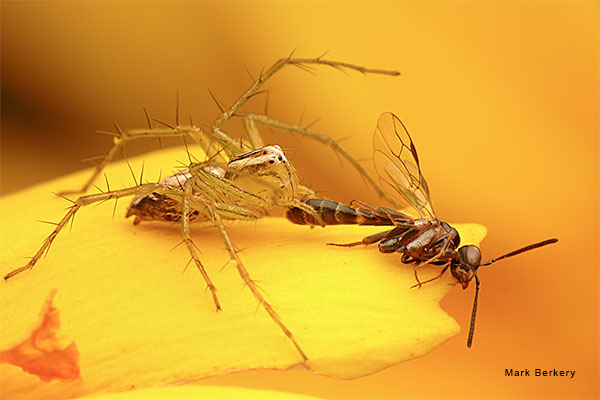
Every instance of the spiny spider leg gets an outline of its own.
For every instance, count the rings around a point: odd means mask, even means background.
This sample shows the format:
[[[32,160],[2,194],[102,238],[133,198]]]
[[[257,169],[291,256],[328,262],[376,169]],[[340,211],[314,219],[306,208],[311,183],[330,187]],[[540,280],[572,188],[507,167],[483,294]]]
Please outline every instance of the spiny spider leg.
[[[239,257],[235,248],[222,222],[221,218],[212,205],[208,205],[208,216],[215,225],[225,243],[231,259],[235,262],[239,274],[254,296],[263,307],[270,317],[280,328],[292,343],[302,357],[305,362],[308,358],[295,339],[291,332],[282,321],[271,305],[267,302],[254,281],[250,276],[247,270]]]
[[[343,62],[327,60],[320,58],[294,58],[290,57],[279,60],[263,73],[239,99],[228,109],[224,110],[211,125],[210,133],[204,132],[194,125],[182,126],[169,126],[163,122],[168,127],[158,129],[150,126],[150,117],[146,111],[146,118],[149,122],[149,129],[135,129],[123,131],[116,125],[117,133],[103,132],[113,136],[113,146],[100,162],[83,186],[78,190],[60,192],[61,195],[82,193],[87,191],[104,168],[115,156],[127,141],[144,137],[153,138],[191,136],[208,155],[212,140],[217,140],[223,148],[223,158],[217,160],[226,162],[233,157],[251,150],[251,147],[223,132],[222,128],[259,90],[272,76],[286,65],[293,65],[306,70],[309,65],[320,65],[329,66],[341,70],[345,69],[354,70],[364,74],[377,74],[393,76],[399,76],[399,72],[391,70],[373,69]],[[291,125],[286,125],[296,129],[285,129],[286,124],[278,123],[282,129],[301,134],[315,139],[331,147],[349,161],[369,183],[375,187],[378,193],[389,200],[382,190],[358,163],[342,148],[334,141],[326,136]],[[255,127],[251,126],[255,122],[249,119],[246,126],[251,144],[255,149],[264,145],[264,141]],[[177,121],[179,111],[177,106],[176,117]]]
[[[190,202],[190,197],[192,190],[191,179],[185,183],[184,194],[183,192],[182,200],[181,234],[191,256],[198,269],[206,282],[212,296],[217,311],[222,310],[216,293],[216,289],[205,269],[198,256],[196,247],[193,242],[190,233],[190,215],[191,211]]]
[[[122,149],[127,141],[143,138],[160,138],[190,136],[205,149],[206,143],[205,134],[198,128],[194,126],[179,126],[171,128],[157,128],[122,130],[119,126],[115,124],[117,133],[113,135],[113,145],[109,152],[102,158],[101,162],[97,165],[92,174],[79,190],[71,190],[58,192],[59,195],[66,195],[84,193],[92,186],[95,180],[109,162],[113,160],[118,151]]]
[[[229,109],[224,111],[211,126],[211,130],[217,135],[222,134],[228,136],[220,131],[223,126],[244,106],[249,99],[253,97],[264,84],[269,79],[282,68],[287,65],[293,65],[302,68],[312,64],[329,66],[338,69],[348,69],[357,71],[365,74],[369,73],[396,76],[401,74],[397,71],[368,68],[348,63],[317,58],[292,58],[291,56],[279,60],[260,76],[251,86]]]
[[[307,137],[317,141],[329,147],[336,153],[340,155],[348,161],[359,173],[377,192],[379,196],[394,204],[397,202],[383,190],[380,186],[369,174],[360,163],[353,158],[342,146],[329,136],[303,128],[297,125],[288,124],[271,118],[265,115],[255,114],[249,114],[244,117],[244,125],[251,141],[257,141],[257,143],[261,143],[260,135],[256,128],[256,123],[269,127],[275,128]]]
[[[31,269],[48,249],[58,234],[73,217],[78,210],[82,207],[88,205],[101,201],[105,201],[134,195],[151,193],[160,189],[163,185],[156,183],[148,183],[128,188],[89,195],[82,196],[77,199],[69,209],[67,213],[57,225],[50,235],[45,239],[41,247],[38,251],[26,265],[8,273],[4,278],[6,280],[26,270]]]

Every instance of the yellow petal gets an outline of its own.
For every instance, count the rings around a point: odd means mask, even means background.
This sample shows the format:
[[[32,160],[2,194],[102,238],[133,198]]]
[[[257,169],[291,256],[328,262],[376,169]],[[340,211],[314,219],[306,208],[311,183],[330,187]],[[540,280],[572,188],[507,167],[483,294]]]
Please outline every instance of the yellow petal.
[[[319,398],[313,396],[269,390],[260,390],[235,387],[215,386],[182,385],[157,388],[151,388],[125,392],[95,395],[87,396],[81,399],[88,400],[143,400],[184,399],[194,400],[199,399],[224,400],[238,399],[251,400],[315,400]]]
[[[58,398],[171,384],[239,370],[268,368],[285,369],[303,364],[300,356],[243,284],[217,232],[209,227],[193,227],[193,237],[215,286],[224,311],[218,313],[198,271],[191,265],[183,272],[189,257],[185,245],[174,248],[181,240],[179,224],[145,223],[135,226],[123,217],[129,198],[118,203],[116,218],[112,220],[113,202],[86,207],[78,212],[71,232],[61,232],[49,252],[33,269],[2,283],[1,304],[2,347],[22,336],[34,320],[49,289],[59,289],[55,304],[61,311],[64,331],[78,344],[82,381],[47,384],[13,366],[1,365],[3,395],[14,398],[31,396]],[[381,255],[375,246],[348,248],[325,246],[327,242],[347,243],[382,230],[377,227],[341,226],[315,229],[294,225],[277,216],[254,222],[229,222],[228,232],[241,253],[242,261],[310,359],[302,368],[339,378],[352,378],[370,374],[394,364],[424,354],[460,331],[456,322],[439,307],[439,301],[456,283],[449,274],[419,289],[409,289],[415,283],[413,268],[400,263],[398,255]],[[58,221],[69,204],[50,192],[78,187],[90,174],[87,170],[2,198],[1,273],[22,266],[53,228],[35,220]],[[167,150],[145,156],[145,177],[157,179],[159,171],[187,158],[181,150]],[[117,162],[106,170],[112,188],[133,184],[125,163]],[[478,224],[456,224],[464,243],[478,244],[487,230]],[[423,267],[418,274],[424,280],[439,272],[438,267]],[[142,158],[129,161],[138,172]]]

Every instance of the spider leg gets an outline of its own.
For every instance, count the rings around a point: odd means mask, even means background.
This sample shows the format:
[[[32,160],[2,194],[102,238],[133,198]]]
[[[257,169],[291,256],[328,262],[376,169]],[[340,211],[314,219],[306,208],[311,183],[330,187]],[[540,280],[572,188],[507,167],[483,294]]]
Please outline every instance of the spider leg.
[[[314,208],[300,200],[293,198],[289,203],[284,205],[286,207],[291,207],[289,208],[295,207],[300,209],[304,211],[310,215],[314,220],[317,224],[323,227],[326,225],[321,216]]]
[[[181,126],[161,128],[135,129],[123,131],[119,126],[115,124],[117,133],[110,133],[114,136],[113,141],[113,146],[96,167],[89,178],[80,189],[74,190],[62,191],[57,194],[61,195],[78,194],[87,191],[105,167],[125,145],[129,141],[142,138],[157,138],[174,137],[191,136],[206,152],[210,146],[209,139],[204,132],[200,128],[193,126]]]
[[[79,209],[85,206],[95,203],[134,195],[147,194],[156,191],[164,190],[166,186],[159,183],[148,183],[128,188],[89,195],[79,197],[69,208],[67,213],[56,226],[49,236],[45,239],[40,248],[37,252],[26,265],[10,272],[3,277],[6,280],[26,270],[33,268],[38,261],[49,249],[52,243],[58,234],[68,223],[74,216]]]
[[[380,185],[376,182],[359,162],[355,159],[337,142],[329,136],[303,128],[297,125],[293,125],[275,120],[265,115],[253,114],[249,114],[244,118],[247,131],[249,126],[254,131],[256,131],[256,123],[265,126],[279,129],[313,139],[322,144],[331,148],[335,153],[348,161],[366,181],[371,186],[376,190],[380,196],[395,205],[395,200],[388,195]],[[249,133],[250,138],[258,133]]]
[[[209,290],[210,290],[217,311],[222,310],[216,293],[216,289],[199,258],[196,247],[192,240],[190,233],[190,214],[192,210],[190,204],[190,199],[192,191],[192,185],[190,180],[185,185],[182,200],[181,234],[191,256],[198,269],[205,281]]]
[[[343,62],[329,60],[325,60],[321,58],[294,58],[290,57],[280,59],[264,72],[261,75],[239,99],[228,109],[222,112],[212,125],[211,129],[216,136],[224,135],[221,128],[246,104],[273,75],[287,65],[293,65],[303,69],[307,69],[309,65],[320,65],[332,67],[341,70],[345,69],[354,70],[366,74],[378,74],[394,76],[401,75],[397,71],[368,68],[361,66]],[[223,139],[230,138],[227,134]]]
[[[252,278],[239,257],[237,252],[224,226],[219,213],[212,205],[208,205],[208,216],[215,225],[222,238],[225,243],[231,259],[235,262],[239,275],[255,297],[271,318],[280,328],[292,343],[305,362],[308,358],[299,345],[291,332],[282,321],[271,305],[266,300],[260,291],[257,285]]]

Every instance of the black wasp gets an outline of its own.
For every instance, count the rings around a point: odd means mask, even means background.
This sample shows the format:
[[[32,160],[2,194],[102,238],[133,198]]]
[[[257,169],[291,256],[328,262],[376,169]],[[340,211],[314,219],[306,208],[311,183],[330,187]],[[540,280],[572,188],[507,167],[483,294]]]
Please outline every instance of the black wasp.
[[[457,231],[447,223],[439,220],[434,213],[427,183],[422,174],[416,149],[410,135],[401,120],[392,113],[386,112],[379,117],[373,139],[374,153],[374,161],[381,185],[385,190],[402,204],[407,204],[418,212],[420,218],[415,218],[395,210],[383,207],[374,207],[356,200],[347,205],[329,200],[315,198],[304,201],[315,209],[326,225],[346,224],[395,226],[391,229],[366,237],[358,242],[334,245],[348,247],[378,243],[379,251],[383,253],[402,253],[402,263],[415,265],[416,286],[439,279],[448,269],[465,290],[474,277],[476,284],[476,288],[467,346],[472,344],[480,283],[477,273],[479,268],[518,254],[556,242],[555,238],[529,245],[483,263],[480,248],[473,245],[460,246],[460,237]],[[319,225],[312,215],[298,208],[290,208],[285,215],[292,222],[298,224]],[[422,282],[418,279],[417,268],[426,264],[438,265],[442,268],[439,274],[433,278]]]

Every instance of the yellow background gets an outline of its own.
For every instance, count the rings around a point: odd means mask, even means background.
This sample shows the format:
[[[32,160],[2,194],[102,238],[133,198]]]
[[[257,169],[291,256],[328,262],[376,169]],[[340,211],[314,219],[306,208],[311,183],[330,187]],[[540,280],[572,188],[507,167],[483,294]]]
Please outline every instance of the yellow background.
[[[92,133],[97,129],[110,130],[114,121],[127,128],[144,127],[143,104],[158,118],[173,122],[176,90],[181,92],[182,114],[204,124],[214,119],[218,111],[207,93],[208,87],[228,105],[251,83],[244,64],[253,75],[296,48],[298,56],[318,56],[329,49],[328,58],[402,71],[398,79],[319,69],[314,76],[293,68],[278,74],[270,86],[269,115],[285,121],[297,122],[304,110],[304,123],[321,118],[314,129],[337,138],[350,137],[342,143],[358,158],[369,159],[374,122],[382,111],[393,111],[404,120],[416,143],[438,216],[446,220],[484,223],[490,232],[482,247],[485,259],[541,239],[559,237],[559,244],[502,262],[480,273],[482,288],[474,348],[467,350],[463,333],[426,356],[355,381],[336,381],[303,371],[242,373],[208,379],[205,384],[265,388],[332,398],[465,397],[597,397],[598,388],[598,5],[591,2],[216,3],[61,3],[51,4],[2,2],[2,191],[6,193],[85,166],[77,160],[108,150],[111,140]],[[342,167],[330,151],[303,140],[265,133],[268,142],[282,144],[301,173],[304,183],[335,199],[378,201],[347,164]],[[474,293],[455,288],[441,304],[466,328]],[[577,370],[575,378],[505,378],[504,368]],[[153,142],[128,147],[128,156],[158,146]],[[264,110],[264,97],[253,102],[254,111]]]

